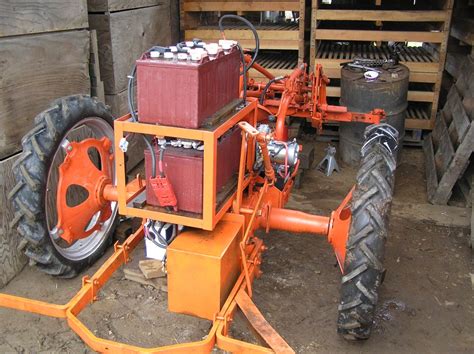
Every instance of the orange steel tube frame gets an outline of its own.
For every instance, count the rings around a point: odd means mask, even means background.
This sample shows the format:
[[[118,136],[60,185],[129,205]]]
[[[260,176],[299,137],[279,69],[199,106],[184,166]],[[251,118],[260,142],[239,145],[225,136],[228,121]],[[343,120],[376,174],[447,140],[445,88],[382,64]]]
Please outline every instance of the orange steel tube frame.
[[[288,128],[285,124],[285,120],[287,116],[291,116],[303,118],[312,123],[312,126],[320,130],[322,129],[322,124],[326,122],[359,122],[377,124],[385,117],[385,112],[381,109],[374,109],[368,113],[351,112],[344,106],[334,106],[327,103],[326,87],[330,80],[324,75],[322,65],[317,63],[314,73],[310,74],[306,74],[306,65],[303,64],[298,67],[289,75],[269,86],[269,91],[281,93],[281,98],[277,99],[265,99],[262,104],[267,110],[276,116],[276,124],[275,135],[278,140],[286,141],[288,136]],[[260,83],[250,79],[247,94],[250,100],[258,100],[262,93],[266,83]],[[261,73],[271,80],[273,77],[267,75],[268,72],[263,68],[254,64],[253,68]],[[250,61],[248,55],[245,60]]]
[[[221,218],[244,222],[244,235],[240,244],[242,271],[223,306],[215,317],[208,336],[204,340],[155,348],[145,348],[116,342],[95,336],[78,318],[78,314],[97,299],[99,291],[118,268],[130,260],[129,255],[143,238],[144,232],[143,225],[121,245],[115,244],[113,254],[92,277],[83,276],[81,289],[66,305],[58,305],[0,293],[0,306],[57,318],[65,318],[73,331],[94,350],[101,352],[133,353],[184,352],[209,353],[215,345],[225,351],[262,353],[275,352],[293,352],[286,342],[274,331],[251,301],[253,280],[260,275],[261,254],[265,249],[263,241],[253,235],[257,228],[286,230],[292,232],[309,232],[328,237],[329,241],[333,246],[340,263],[341,247],[345,246],[350,218],[347,207],[351,197],[352,190],[337,210],[329,217],[312,215],[297,211],[282,209],[288,198],[297,169],[293,173],[286,187],[281,191],[274,186],[274,174],[267,170],[265,179],[252,172],[253,160],[255,156],[255,141],[265,151],[269,136],[264,135],[252,127],[256,125],[258,115],[256,102],[252,102],[228,121],[213,131],[203,131],[150,125],[128,122],[129,116],[125,116],[115,122],[116,166],[118,186],[105,186],[103,193],[106,200],[118,200],[120,214],[159,220],[212,230]],[[218,212],[204,214],[202,220],[150,210],[144,210],[128,207],[129,203],[144,190],[145,186],[139,176],[129,184],[125,184],[124,156],[117,146],[125,132],[149,134],[157,136],[171,136],[202,140],[205,144],[204,163],[204,172],[211,170],[211,181],[205,182],[203,202],[207,205],[215,203],[215,180],[216,174],[215,155],[217,138],[237,123],[243,130],[241,157],[237,189]],[[269,348],[233,339],[227,335],[235,312],[239,308]],[[268,165],[269,156],[263,157]],[[234,212],[227,212],[232,205]]]
[[[234,313],[238,306],[244,311],[253,311],[254,304],[237,304],[236,299],[240,292],[246,291],[246,283],[242,272],[221,310],[214,320],[213,325],[205,339],[196,342],[184,343],[154,348],[144,348],[117,342],[95,336],[78,318],[79,314],[90,304],[98,300],[98,293],[117,269],[130,260],[129,255],[142,239],[144,234],[143,225],[120,246],[117,242],[114,246],[115,252],[98,270],[91,278],[83,277],[81,290],[65,305],[58,305],[0,293],[0,306],[12,309],[58,318],[65,318],[71,329],[92,349],[99,352],[126,353],[181,353],[185,352],[202,353],[210,353],[215,345],[224,350],[268,353],[274,352],[269,348],[248,343],[228,337],[228,329]],[[253,247],[249,250],[247,259],[251,260],[248,271],[252,280],[258,273],[257,260],[261,255],[263,243],[260,239],[254,238]],[[234,218],[234,214],[228,214],[224,217]]]
[[[147,124],[129,121],[130,114],[120,118],[114,122],[114,135],[116,147],[115,152],[115,157],[117,180],[117,200],[120,214],[135,217],[152,219],[211,231],[224,214],[230,208],[235,197],[235,193],[229,197],[220,209],[216,212],[216,183],[217,139],[239,122],[245,120],[255,125],[257,117],[257,103],[253,101],[228,120],[213,130],[193,129]],[[204,145],[203,178],[203,212],[201,217],[188,216],[162,211],[136,208],[128,205],[127,199],[128,195],[126,181],[124,153],[118,148],[117,143],[128,133],[133,133],[189,139],[202,141]]]

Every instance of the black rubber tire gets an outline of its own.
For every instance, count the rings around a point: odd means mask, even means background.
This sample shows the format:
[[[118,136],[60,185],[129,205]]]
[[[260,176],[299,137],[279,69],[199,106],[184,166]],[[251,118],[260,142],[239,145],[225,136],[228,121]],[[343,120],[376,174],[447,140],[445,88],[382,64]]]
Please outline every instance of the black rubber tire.
[[[113,127],[113,116],[104,104],[86,95],[75,95],[62,98],[54,101],[51,107],[38,115],[35,119],[35,127],[23,137],[22,142],[23,151],[21,157],[14,163],[13,168],[17,184],[8,195],[15,208],[15,216],[11,226],[16,226],[20,236],[23,240],[25,254],[30,260],[30,264],[35,264],[42,271],[48,274],[68,278],[73,277],[84,268],[95,262],[105,251],[112,241],[112,237],[117,218],[113,223],[108,234],[94,252],[85,259],[77,260],[71,260],[66,258],[58,252],[54,246],[49,234],[45,214],[45,196],[47,177],[54,155],[65,135],[71,128],[85,118],[94,117],[104,120]]]
[[[378,141],[374,141],[368,146],[361,161],[356,184],[351,203],[352,219],[346,249],[346,255],[341,287],[341,299],[337,323],[338,331],[347,340],[360,340],[369,338],[373,323],[378,296],[379,286],[383,280],[384,272],[383,266],[385,243],[388,232],[388,219],[392,200],[396,162],[390,151]]]

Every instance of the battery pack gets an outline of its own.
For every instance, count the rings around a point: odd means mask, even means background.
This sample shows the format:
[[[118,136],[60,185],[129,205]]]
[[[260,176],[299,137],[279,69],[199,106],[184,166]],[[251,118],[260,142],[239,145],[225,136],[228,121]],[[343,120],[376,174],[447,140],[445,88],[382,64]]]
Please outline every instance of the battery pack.
[[[203,158],[204,154],[203,150],[170,147],[166,147],[163,158],[163,169],[167,179],[173,190],[177,200],[177,210],[201,214],[203,210]],[[217,145],[216,194],[222,191],[231,181],[237,175],[239,166],[241,143],[241,130],[237,127],[236,126],[220,138]],[[147,148],[144,152],[145,157],[146,187],[146,198],[147,204],[158,206],[162,206],[150,180],[152,164],[150,151]],[[159,158],[160,147],[155,145],[154,150],[157,162]],[[157,177],[159,174],[157,163],[156,172]]]
[[[198,61],[185,60],[181,61],[160,57],[154,59],[147,53],[137,62],[137,100],[139,121],[149,123],[188,128],[200,128],[205,120],[234,100],[239,98],[240,54],[236,46],[229,51],[220,51],[214,60],[206,56]]]

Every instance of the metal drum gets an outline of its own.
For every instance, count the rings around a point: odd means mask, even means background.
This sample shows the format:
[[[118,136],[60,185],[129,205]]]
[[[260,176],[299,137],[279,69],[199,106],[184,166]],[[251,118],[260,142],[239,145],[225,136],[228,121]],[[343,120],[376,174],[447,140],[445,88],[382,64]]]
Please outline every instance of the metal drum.
[[[378,77],[369,79],[365,69],[352,68],[347,66],[341,69],[341,93],[340,104],[348,107],[349,111],[366,113],[376,108],[384,109],[386,113],[386,118],[385,122],[393,126],[398,130],[400,139],[400,144],[396,152],[397,156],[397,161],[399,161],[401,145],[405,134],[405,123],[407,104],[407,98],[409,78],[409,70],[406,66],[400,64],[387,68],[378,67]],[[353,166],[357,166],[360,160],[360,150],[364,140],[364,131],[367,125],[362,123],[341,123],[339,130],[339,152],[343,162]]]

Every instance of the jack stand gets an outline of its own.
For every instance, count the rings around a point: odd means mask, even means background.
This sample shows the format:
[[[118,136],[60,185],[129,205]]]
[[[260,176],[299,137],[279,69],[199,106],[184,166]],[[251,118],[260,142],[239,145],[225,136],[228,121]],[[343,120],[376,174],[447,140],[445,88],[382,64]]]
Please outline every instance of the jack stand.
[[[338,173],[340,171],[337,162],[335,158],[336,150],[335,146],[329,144],[327,148],[325,149],[326,153],[326,155],[320,163],[318,164],[317,169],[324,172],[326,176],[330,176],[333,172],[335,169]]]

